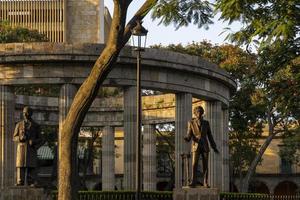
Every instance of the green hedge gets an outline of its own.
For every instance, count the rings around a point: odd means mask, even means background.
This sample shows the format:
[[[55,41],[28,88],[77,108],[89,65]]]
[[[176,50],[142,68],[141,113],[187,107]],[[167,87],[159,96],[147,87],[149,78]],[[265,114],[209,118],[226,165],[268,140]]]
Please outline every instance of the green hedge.
[[[135,200],[135,192],[133,191],[80,191],[79,194],[79,200]],[[172,200],[172,192],[168,192],[162,191],[164,192],[157,191],[149,192],[143,191],[142,194],[142,199],[145,200]],[[52,198],[53,200],[57,200],[57,192],[52,192]]]

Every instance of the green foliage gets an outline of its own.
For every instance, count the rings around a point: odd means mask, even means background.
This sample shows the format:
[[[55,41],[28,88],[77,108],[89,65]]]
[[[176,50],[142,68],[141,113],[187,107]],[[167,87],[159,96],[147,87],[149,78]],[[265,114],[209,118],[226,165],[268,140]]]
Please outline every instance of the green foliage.
[[[265,46],[277,41],[284,41],[285,43],[290,40],[299,40],[300,11],[299,0],[259,0],[255,1],[233,0],[217,0],[216,7],[221,13],[221,19],[231,22],[236,21],[243,23],[243,27],[238,31],[228,36],[232,41],[236,41],[240,44],[247,44],[254,41],[258,42]]]
[[[48,40],[45,35],[40,34],[38,31],[34,30],[30,30],[26,28],[18,27],[11,27],[7,21],[1,21],[0,19],[0,43],[7,43],[26,42],[44,42],[48,41]]]
[[[158,173],[161,173],[162,175],[166,175],[171,178],[168,180],[168,184],[164,190],[172,190],[174,186],[175,168],[175,126],[172,122],[172,124],[158,124],[156,127],[157,142],[156,146],[158,166]]]
[[[16,86],[15,89],[15,94],[19,95],[34,96],[41,96],[54,97],[58,97],[59,95],[61,86],[57,85],[42,85],[38,84],[40,85],[34,85]]]
[[[284,137],[282,146],[280,146],[280,151],[279,153],[281,158],[285,160],[290,163],[300,164],[300,129],[299,127],[291,131],[291,132],[288,136]]]
[[[42,138],[46,145],[49,146],[53,154],[56,150],[57,142],[58,130],[58,126],[54,126],[45,125],[41,126]]]
[[[187,26],[191,23],[196,24],[200,28],[204,26],[207,30],[209,24],[213,24],[212,19],[213,15],[212,4],[208,1],[196,0],[159,0],[157,4],[153,7],[152,18],[160,20],[160,24],[162,23],[167,26],[173,23],[176,28],[177,29],[183,26]]]
[[[185,46],[181,44],[176,45],[172,44],[167,46],[157,45],[152,46],[152,48],[156,48],[169,50],[177,52],[201,57],[209,61],[218,65],[226,70],[238,81],[245,78],[245,71],[252,73],[253,69],[255,66],[255,55],[249,53],[244,51],[240,48],[238,46],[227,44],[219,46],[218,45],[214,45],[207,41],[203,41],[201,42],[193,42]]]
[[[121,88],[113,87],[101,87],[98,92],[98,97],[118,97],[122,96],[123,92],[122,94],[122,90]]]

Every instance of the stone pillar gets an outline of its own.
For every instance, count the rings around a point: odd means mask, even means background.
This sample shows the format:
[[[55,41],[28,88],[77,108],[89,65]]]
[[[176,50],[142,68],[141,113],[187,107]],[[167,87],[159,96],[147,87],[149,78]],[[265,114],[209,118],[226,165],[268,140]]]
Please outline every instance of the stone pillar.
[[[15,96],[13,92],[13,88],[9,86],[0,85],[0,188],[4,189],[3,188],[8,186],[12,186],[15,182],[15,157],[16,159],[15,150],[15,146],[13,140],[14,127],[15,123],[14,117],[15,103]]]
[[[102,190],[114,190],[115,188],[115,152],[114,133],[114,128],[110,126],[106,126],[103,130],[102,141]]]
[[[212,187],[216,187],[221,190],[222,190],[222,176],[223,178],[222,169],[223,158],[222,153],[223,148],[222,141],[223,128],[222,125],[223,118],[222,107],[221,102],[217,101],[209,101],[205,102],[205,118],[209,121],[210,125],[210,126],[214,140],[220,153],[221,154],[217,154],[211,149],[209,161],[209,183]]]
[[[124,89],[124,189],[127,190],[134,190],[135,188],[136,166],[135,162],[136,160],[136,137],[137,133],[136,128],[136,93],[136,87],[128,87]]]
[[[229,135],[228,130],[229,132],[228,125],[229,121],[228,112],[228,108],[226,107],[222,109],[222,125],[223,129],[222,138],[222,155],[223,159],[222,166],[222,175],[223,173],[222,180],[222,186],[221,191],[225,192],[229,192],[230,179],[229,162]]]
[[[62,124],[66,117],[72,102],[77,90],[76,86],[72,84],[65,84],[61,87],[60,91],[59,102],[59,126],[58,145],[58,152],[60,148],[61,134]],[[60,160],[60,158],[57,159]],[[58,154],[59,156],[59,153]]]
[[[155,125],[149,124],[145,125],[144,124],[143,137],[143,182],[144,190],[147,191],[154,191],[156,190],[157,178],[156,153],[156,142]]]
[[[186,135],[188,122],[192,117],[192,95],[188,93],[179,93],[177,94],[176,95],[176,101],[175,122],[175,188],[181,188],[182,186],[182,163],[181,154],[190,152],[190,145],[186,142],[184,140],[184,136]]]

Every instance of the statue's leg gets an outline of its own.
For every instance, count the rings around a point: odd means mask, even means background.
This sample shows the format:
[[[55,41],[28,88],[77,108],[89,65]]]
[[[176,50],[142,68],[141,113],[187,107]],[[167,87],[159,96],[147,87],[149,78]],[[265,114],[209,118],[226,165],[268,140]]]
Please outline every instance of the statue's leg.
[[[27,177],[28,185],[32,184],[33,182],[33,168],[32,167],[28,167],[27,170]]]
[[[202,157],[203,171],[203,176],[204,182],[203,180],[204,186],[209,186],[208,183],[208,164],[209,156],[209,152],[203,152],[201,153]]]
[[[199,157],[200,155],[198,151],[194,151],[196,152],[192,152],[192,168],[191,181],[190,185],[196,185],[197,181],[197,170]]]
[[[37,180],[37,168],[33,167],[29,167],[28,170],[28,177],[27,181],[28,179],[28,184],[32,186],[36,185],[38,181]]]
[[[25,168],[23,167],[18,167],[16,168],[17,174],[16,172],[17,176],[17,185],[24,185],[25,175]]]

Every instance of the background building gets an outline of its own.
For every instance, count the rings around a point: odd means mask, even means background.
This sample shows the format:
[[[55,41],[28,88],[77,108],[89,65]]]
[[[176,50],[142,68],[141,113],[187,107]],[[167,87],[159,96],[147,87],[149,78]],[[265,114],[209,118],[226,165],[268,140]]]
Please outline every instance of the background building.
[[[104,6],[104,0],[22,0],[0,0],[0,20],[6,20],[13,26],[19,26],[28,28],[33,30],[37,30],[41,33],[46,35],[50,42],[82,43],[104,43],[107,37],[107,32],[110,21],[110,16],[108,11]]]

